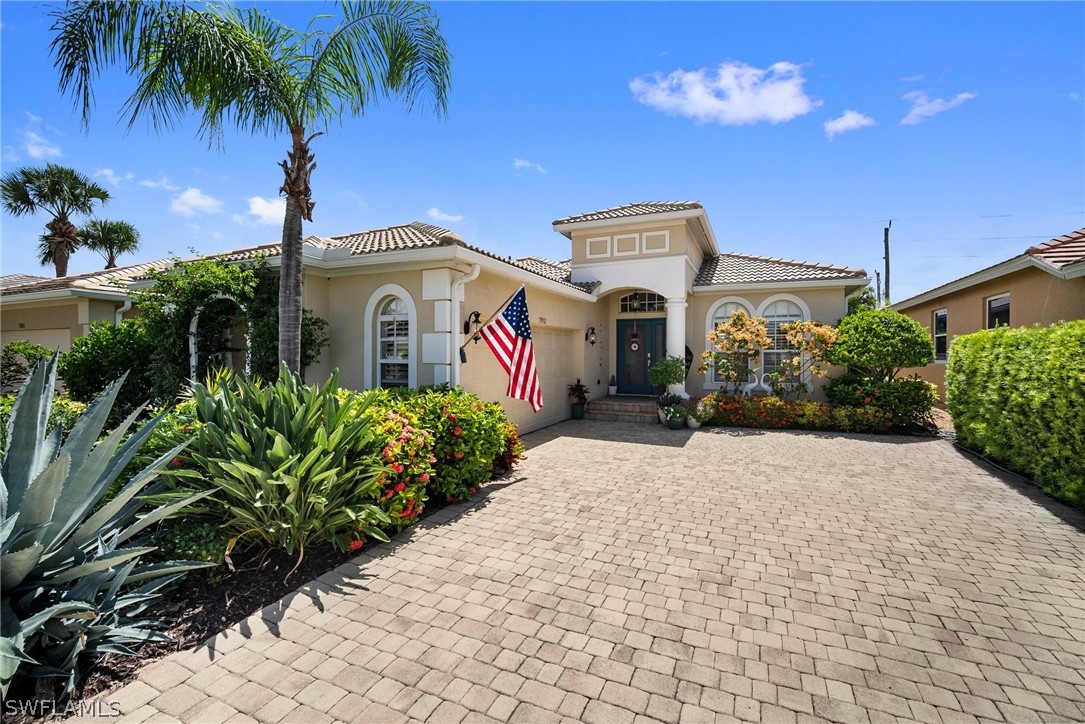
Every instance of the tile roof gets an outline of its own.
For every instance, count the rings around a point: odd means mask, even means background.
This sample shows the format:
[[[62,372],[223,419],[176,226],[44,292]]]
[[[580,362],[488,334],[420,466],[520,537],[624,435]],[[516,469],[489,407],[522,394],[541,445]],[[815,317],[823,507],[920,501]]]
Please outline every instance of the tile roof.
[[[703,208],[699,201],[685,201],[683,202],[647,202],[633,203],[555,220],[553,226],[590,221],[614,219],[697,209]]]
[[[1061,268],[1068,265],[1085,260],[1085,228],[1083,228],[1030,248],[1025,253],[1057,268]]]
[[[447,229],[420,222],[413,222],[408,224],[388,227],[349,234],[326,237],[327,248],[342,248],[349,249],[351,255],[358,255],[416,248],[422,248],[464,243],[460,237]]]
[[[709,286],[713,285],[816,281],[837,279],[844,280],[858,280],[866,277],[866,271],[862,269],[801,261],[734,253],[728,253],[705,259],[700,268],[694,282],[694,286]]]
[[[0,290],[18,286],[32,282],[43,281],[50,279],[49,277],[38,275],[33,275],[18,273],[0,276]]]
[[[121,293],[117,285],[144,277],[151,268],[162,267],[169,263],[168,260],[158,260],[150,262],[142,263],[56,278],[43,278],[14,286],[2,288],[3,296],[8,297],[15,295],[70,289],[76,290]]]

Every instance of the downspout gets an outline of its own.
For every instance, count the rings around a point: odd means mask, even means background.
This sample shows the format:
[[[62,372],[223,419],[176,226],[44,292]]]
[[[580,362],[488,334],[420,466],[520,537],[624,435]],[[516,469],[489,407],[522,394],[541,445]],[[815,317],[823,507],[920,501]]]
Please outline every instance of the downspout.
[[[123,319],[123,314],[132,309],[133,303],[130,298],[125,300],[121,307],[118,308],[115,313],[115,326],[120,326]]]
[[[452,354],[451,376],[450,384],[453,388],[459,385],[460,377],[460,368],[459,345],[454,342],[461,340],[461,315],[459,295],[460,290],[468,283],[478,278],[481,271],[481,265],[474,262],[469,272],[453,279],[451,286],[451,330],[454,349],[450,350]]]

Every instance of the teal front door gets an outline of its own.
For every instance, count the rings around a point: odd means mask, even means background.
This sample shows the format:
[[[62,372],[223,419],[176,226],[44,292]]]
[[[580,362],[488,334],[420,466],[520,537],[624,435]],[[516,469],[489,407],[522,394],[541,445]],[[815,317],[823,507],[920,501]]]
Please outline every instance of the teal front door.
[[[652,363],[664,357],[665,353],[665,318],[655,319],[617,319],[617,385],[619,394],[653,395],[663,393],[663,387],[654,388],[649,384],[648,371]]]

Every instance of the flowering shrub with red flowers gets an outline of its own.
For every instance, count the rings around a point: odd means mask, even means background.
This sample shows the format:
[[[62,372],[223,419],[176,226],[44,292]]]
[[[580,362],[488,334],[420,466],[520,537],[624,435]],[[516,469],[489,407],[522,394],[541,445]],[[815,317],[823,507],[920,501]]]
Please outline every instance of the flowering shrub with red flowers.
[[[519,435],[517,426],[509,421],[502,426],[505,441],[504,448],[497,453],[494,462],[494,473],[502,474],[510,471],[524,459],[526,449]]]
[[[892,413],[893,429],[903,431],[921,430],[934,431],[935,426],[931,412],[936,400],[937,392],[935,386],[917,377],[899,377],[888,381],[867,377],[853,372],[832,379],[824,388],[828,399],[833,405],[855,408],[872,406]]]
[[[428,486],[435,478],[433,447],[433,438],[430,432],[420,427],[416,416],[407,410],[395,410],[378,402],[364,411],[374,424],[374,433],[378,440],[384,443],[380,453],[383,462],[389,469],[379,477],[379,485],[372,494],[377,503],[391,519],[392,526],[398,531],[414,523],[423,510],[427,498],[426,491]]]
[[[888,432],[894,429],[892,412],[870,405],[859,407],[834,406],[807,400],[789,401],[774,397],[745,397],[714,393],[704,398],[701,404],[710,406],[713,413],[707,424],[715,425],[764,429],[795,429],[828,430],[847,432]]]

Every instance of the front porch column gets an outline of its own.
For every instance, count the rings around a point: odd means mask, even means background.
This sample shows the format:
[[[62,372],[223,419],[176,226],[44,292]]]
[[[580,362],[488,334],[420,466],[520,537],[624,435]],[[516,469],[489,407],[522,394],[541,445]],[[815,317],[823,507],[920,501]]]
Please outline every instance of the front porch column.
[[[671,298],[666,300],[666,353],[669,357],[673,356],[685,359],[686,321],[686,312],[687,302],[684,298]],[[668,392],[687,397],[684,381],[682,383],[668,386]]]

